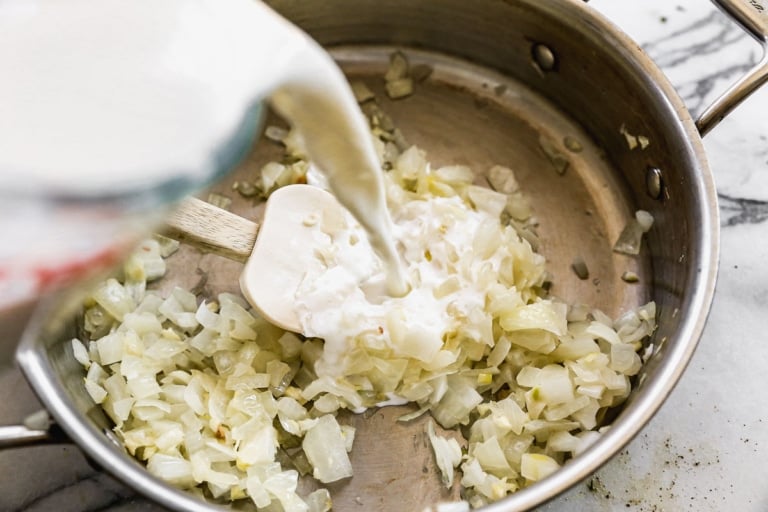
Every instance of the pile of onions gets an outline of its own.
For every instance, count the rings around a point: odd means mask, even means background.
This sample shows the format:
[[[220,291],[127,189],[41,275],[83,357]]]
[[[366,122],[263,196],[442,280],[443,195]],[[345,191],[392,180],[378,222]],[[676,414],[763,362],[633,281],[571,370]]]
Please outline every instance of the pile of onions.
[[[72,340],[75,355],[87,370],[85,385],[93,400],[104,408],[129,453],[145,463],[149,472],[178,486],[225,500],[251,499],[256,506],[293,511],[325,511],[331,508],[331,497],[324,488],[302,497],[297,494],[299,475],[310,475],[323,484],[350,477],[353,473],[348,454],[353,448],[355,429],[337,422],[336,413],[344,408],[357,411],[383,403],[416,402],[419,410],[402,421],[428,413],[444,428],[463,427],[467,445],[436,435],[431,422],[428,431],[446,486],[460,478],[467,507],[477,507],[503,497],[556,471],[567,459],[579,454],[601,435],[603,414],[630,395],[630,378],[641,369],[641,342],[655,330],[655,305],[651,302],[614,320],[594,308],[567,305],[545,294],[545,259],[533,249],[536,242],[531,211],[510,169],[498,165],[487,173],[491,188],[475,186],[475,172],[461,165],[432,169],[423,150],[397,147],[393,134],[374,122],[372,127],[385,166],[390,207],[396,223],[421,222],[420,232],[405,249],[413,270],[433,276],[429,289],[444,320],[437,331],[416,331],[396,321],[399,313],[385,312],[389,320],[376,336],[344,331],[345,350],[331,372],[322,371],[324,340],[314,337],[305,338],[276,328],[255,314],[239,295],[225,294],[204,299],[177,287],[166,298],[147,290],[147,282],[160,278],[174,246],[164,239],[147,240],[126,263],[121,279],[109,279],[95,288],[86,305],[83,329],[88,337]],[[275,186],[279,173],[262,188]],[[311,169],[306,163],[289,169]]]

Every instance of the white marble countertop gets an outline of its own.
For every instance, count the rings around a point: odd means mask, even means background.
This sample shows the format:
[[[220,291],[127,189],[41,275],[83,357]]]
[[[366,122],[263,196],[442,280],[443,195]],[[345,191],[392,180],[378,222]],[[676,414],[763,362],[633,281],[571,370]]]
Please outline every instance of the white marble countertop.
[[[659,413],[631,444],[587,482],[539,509],[544,512],[625,510],[629,512],[738,510],[744,512],[768,511],[768,465],[763,457],[768,450],[768,404],[761,393],[768,388],[768,337],[763,330],[768,324],[768,265],[768,180],[768,86],[756,93],[705,138],[705,145],[718,188],[722,218],[721,270],[713,307],[703,338],[686,374]],[[609,17],[637,41],[663,69],[695,116],[721,91],[761,57],[760,47],[706,0],[594,0],[589,4]],[[92,468],[75,446],[64,445],[0,451],[0,511],[161,511],[101,471]],[[0,423],[14,423],[39,407],[19,372],[0,364],[0,385],[6,394],[0,405]]]

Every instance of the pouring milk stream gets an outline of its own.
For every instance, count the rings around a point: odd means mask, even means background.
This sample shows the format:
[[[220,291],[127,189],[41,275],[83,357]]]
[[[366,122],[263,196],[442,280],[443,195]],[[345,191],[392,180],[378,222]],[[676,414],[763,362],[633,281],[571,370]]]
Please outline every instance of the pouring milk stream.
[[[8,0],[0,3],[0,70],[6,78],[0,81],[0,224],[4,244],[0,256],[0,306],[33,297],[63,274],[76,274],[86,267],[117,258],[126,244],[122,211],[186,194],[221,173],[225,154],[254,123],[254,105],[264,97],[303,134],[309,156],[324,172],[334,194],[362,224],[385,267],[389,294],[402,296],[408,288],[393,242],[379,163],[365,121],[340,70],[317,43],[261,3],[250,0],[165,0],[128,2],[121,0]],[[114,220],[104,221],[103,210],[114,213]],[[98,215],[87,209],[93,204],[101,205]]]

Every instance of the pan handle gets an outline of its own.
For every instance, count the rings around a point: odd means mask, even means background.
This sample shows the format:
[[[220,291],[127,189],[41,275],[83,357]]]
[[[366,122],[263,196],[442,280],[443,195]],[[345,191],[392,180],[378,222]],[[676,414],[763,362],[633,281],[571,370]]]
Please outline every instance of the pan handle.
[[[704,136],[738,105],[768,80],[768,0],[712,0],[716,5],[734,20],[760,43],[763,49],[763,55],[759,62],[719,97],[704,111],[695,123],[701,135]]]
[[[40,410],[24,419],[23,424],[18,425],[0,426],[0,450],[10,448],[15,448],[33,445],[69,443],[73,442],[66,435],[51,419],[46,410]]]

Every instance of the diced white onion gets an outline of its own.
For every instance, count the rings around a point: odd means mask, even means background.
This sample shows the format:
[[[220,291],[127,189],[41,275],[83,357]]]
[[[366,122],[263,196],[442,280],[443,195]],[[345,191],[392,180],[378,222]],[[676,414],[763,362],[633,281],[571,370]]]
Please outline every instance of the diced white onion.
[[[441,512],[463,511],[495,501],[554,472],[570,457],[583,452],[606,430],[597,420],[627,397],[643,362],[637,352],[656,327],[654,302],[623,314],[616,320],[587,305],[570,306],[543,293],[548,276],[544,257],[534,251],[538,241],[532,209],[509,167],[493,166],[487,176],[491,189],[476,186],[474,171],[460,164],[433,169],[422,149],[409,145],[381,111],[370,122],[375,143],[389,171],[383,175],[393,219],[399,228],[414,234],[401,240],[413,287],[408,297],[417,303],[394,306],[377,318],[351,307],[334,307],[331,323],[312,310],[330,330],[321,336],[304,338],[272,326],[253,312],[242,296],[226,293],[204,300],[178,287],[164,297],[146,285],[166,272],[165,258],[179,246],[157,238],[144,243],[126,261],[121,282],[112,278],[94,288],[87,302],[82,326],[90,337],[72,341],[73,356],[87,371],[83,385],[93,401],[104,408],[129,453],[146,463],[148,471],[180,487],[230,500],[249,499],[259,508],[315,512],[331,510],[330,493],[322,488],[303,499],[297,494],[299,474],[276,461],[293,449],[319,482],[333,482],[353,476],[349,455],[355,442],[355,429],[338,423],[335,414],[344,408],[358,413],[369,407],[415,402],[415,412],[400,418],[406,422],[429,412],[444,429],[467,424],[466,454],[456,439],[437,435],[430,420],[427,433],[446,487],[452,484],[454,471],[459,466],[466,501],[435,506]],[[304,158],[303,144],[299,132],[270,129],[271,136],[286,145],[287,164],[272,162],[263,167],[256,185],[264,195],[303,176],[322,187],[325,179]],[[635,255],[654,219],[647,212],[637,211],[616,249]],[[410,95],[412,84],[405,58],[394,57],[387,87],[392,96]],[[322,305],[340,274],[332,271],[318,279],[318,291],[306,304]],[[323,263],[330,266],[339,253],[333,247],[321,253]],[[346,234],[347,221],[341,221],[330,231]],[[348,243],[360,247],[363,236],[358,232]],[[360,88],[361,98],[371,107],[370,92]],[[290,439],[292,444],[279,453],[279,439]],[[440,305],[424,315],[422,305]]]
[[[352,476],[352,467],[346,449],[346,443],[339,424],[332,415],[323,415],[318,421],[305,435],[302,446],[307,457],[314,468],[314,477],[324,483],[334,482]]]
[[[428,422],[428,434],[435,456],[436,463],[441,473],[441,478],[444,486],[450,488],[453,482],[454,469],[458,466],[461,461],[462,455],[461,449],[456,439],[438,436],[435,431],[433,421]]]
[[[538,481],[548,476],[561,467],[556,461],[547,455],[534,453],[523,454],[521,465],[521,475],[531,481]]]

